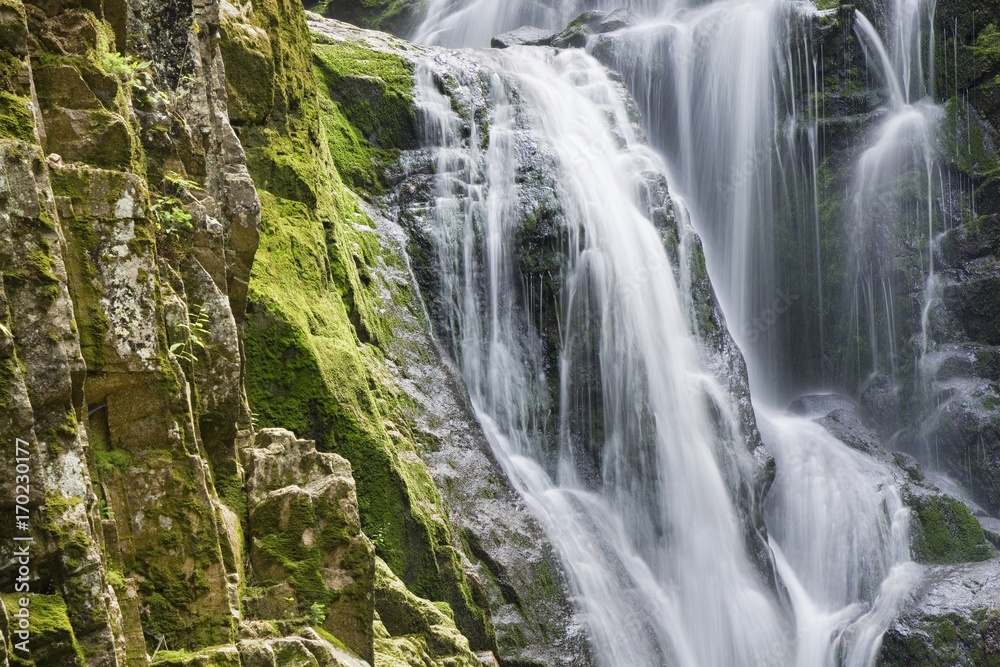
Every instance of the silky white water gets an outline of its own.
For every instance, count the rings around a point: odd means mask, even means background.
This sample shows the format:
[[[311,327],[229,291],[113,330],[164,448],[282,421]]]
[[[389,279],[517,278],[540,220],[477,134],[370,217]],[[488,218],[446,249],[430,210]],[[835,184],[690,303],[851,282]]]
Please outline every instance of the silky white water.
[[[776,372],[791,336],[773,316],[802,296],[782,291],[771,223],[785,191],[811,188],[806,239],[819,260],[817,107],[798,108],[796,86],[815,93],[820,78],[807,33],[796,27],[811,8],[784,0],[723,0],[709,3],[632,3],[645,20],[626,32],[613,58],[638,101],[656,154],[638,135],[620,88],[596,61],[581,51],[528,48],[442,55],[419,73],[418,93],[429,145],[437,149],[437,196],[431,213],[442,279],[443,330],[498,458],[562,557],[601,666],[873,666],[882,634],[921,575],[910,561],[908,517],[888,465],[849,448],[809,418],[787,416],[781,407],[797,388]],[[731,398],[706,366],[707,352],[696,337],[684,259],[688,223],[704,237],[710,273],[735,338],[747,356],[760,429],[779,471],[763,506],[781,595],[747,548],[750,528],[737,503],[751,503],[755,468]],[[935,106],[925,99],[918,30],[909,3],[899,0],[892,52],[860,14],[858,33],[885,82],[890,109],[859,161],[855,202],[861,239],[867,194],[929,165]],[[418,37],[429,44],[483,46],[490,36],[525,23],[557,29],[581,9],[615,3],[433,1]],[[546,199],[535,212],[554,211],[565,253],[556,302],[545,301],[542,287],[519,272],[525,196]],[[453,105],[431,73],[444,62],[461,88],[486,91],[489,118],[484,137]],[[673,267],[655,211],[664,195],[652,174],[666,180],[680,224],[680,266]],[[555,309],[560,353],[556,368],[545,359],[547,309]],[[887,284],[874,277],[856,289],[890,310]],[[549,174],[544,184],[532,184],[527,162]],[[598,419],[597,428],[574,427],[581,417]]]
[[[461,334],[453,341],[477,413],[504,466],[562,556],[591,629],[595,653],[602,665],[747,665],[781,647],[785,637],[778,605],[748,561],[742,528],[729,493],[754,466],[725,393],[699,363],[700,357],[661,237],[639,200],[645,173],[664,170],[658,157],[637,141],[620,89],[595,60],[580,51],[552,52],[517,50],[475,57],[493,74],[490,84],[492,116],[487,150],[475,135],[465,144],[460,120],[425,74],[418,93],[436,124],[433,133],[444,144],[437,172],[444,177],[435,214],[446,303],[452,304],[450,329]],[[601,488],[593,492],[578,478],[571,443],[559,442],[558,465],[546,471],[537,409],[548,402],[537,342],[515,306],[521,286],[514,268],[513,234],[523,224],[517,211],[515,131],[525,133],[547,153],[568,238],[561,377],[574,376],[574,325],[595,322],[603,400],[604,439],[599,444]],[[563,380],[561,405],[568,406],[571,383]]]

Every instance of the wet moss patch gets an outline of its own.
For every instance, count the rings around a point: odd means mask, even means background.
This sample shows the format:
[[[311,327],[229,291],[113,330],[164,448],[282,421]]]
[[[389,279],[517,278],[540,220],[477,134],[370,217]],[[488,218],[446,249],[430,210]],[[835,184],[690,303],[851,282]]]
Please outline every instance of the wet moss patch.
[[[913,511],[912,534],[912,553],[914,560],[924,563],[943,563],[975,562],[990,559],[995,553],[991,545],[987,542],[980,524],[964,504],[946,496],[932,496],[927,498],[911,498],[908,503]]]

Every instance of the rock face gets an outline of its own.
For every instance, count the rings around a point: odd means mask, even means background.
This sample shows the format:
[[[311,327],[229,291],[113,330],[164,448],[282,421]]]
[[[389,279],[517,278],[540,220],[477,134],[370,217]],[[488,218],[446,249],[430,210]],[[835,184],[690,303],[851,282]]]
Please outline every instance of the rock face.
[[[15,437],[31,443],[31,535],[36,539],[31,584],[34,591],[48,590],[54,619],[62,612],[70,622],[52,627],[72,636],[51,646],[77,645],[93,666],[145,662],[144,630],[179,648],[230,642],[239,611],[226,580],[235,565],[223,555],[230,547],[217,519],[222,510],[210,465],[234,450],[241,405],[238,384],[201,403],[211,385],[197,370],[230,360],[240,372],[233,300],[214,297],[247,280],[255,243],[258,207],[242,155],[215,84],[223,80],[218,50],[209,40],[195,36],[195,25],[213,26],[212,7],[198,6],[181,30],[188,47],[189,79],[178,99],[160,95],[148,66],[122,56],[116,44],[132,11],[92,11],[68,5],[4,3],[5,76],[0,223],[4,352],[0,396],[5,415],[0,422],[4,451],[13,461]],[[171,250],[193,243],[219,260],[170,261]],[[5,511],[13,512],[14,467],[5,467],[0,479]],[[212,418],[230,423],[228,429],[211,429]],[[9,545],[0,548],[0,560],[12,559]],[[137,41],[147,36],[138,24],[132,34]],[[212,327],[195,325],[203,314]],[[41,653],[26,657],[46,665]]]
[[[293,0],[249,4],[150,2],[57,3],[2,0],[0,12],[0,450],[9,462],[26,450],[31,479],[25,535],[34,538],[29,582],[34,621],[31,653],[16,653],[6,614],[17,612],[13,543],[0,544],[0,664],[145,667],[154,651],[161,665],[263,667],[386,664],[476,665],[496,658],[543,662],[551,650],[586,651],[566,636],[570,608],[555,559],[536,525],[507,486],[477,512],[476,484],[454,490],[451,474],[500,477],[427,330],[399,238],[364,200],[381,197],[399,152],[418,144],[411,65],[398,55],[401,42],[317,18],[315,46],[301,5]],[[0,466],[0,509],[12,517],[20,483],[14,464]],[[443,385],[438,396],[407,382],[404,367]],[[534,545],[523,552],[488,540],[494,534]],[[452,518],[452,500],[466,518]]]

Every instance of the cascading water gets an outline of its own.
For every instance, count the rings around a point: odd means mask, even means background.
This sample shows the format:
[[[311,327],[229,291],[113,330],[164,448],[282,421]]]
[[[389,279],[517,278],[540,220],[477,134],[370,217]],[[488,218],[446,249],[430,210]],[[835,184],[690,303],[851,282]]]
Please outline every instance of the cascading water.
[[[851,449],[809,418],[787,416],[778,406],[825,375],[822,324],[804,337],[777,317],[803,299],[823,309],[819,183],[819,66],[811,40],[814,13],[786,0],[721,0],[709,3],[631,3],[645,21],[590,47],[622,74],[664,159],[645,147],[620,88],[592,58],[581,52],[537,49],[441,54],[420,73],[419,96],[430,146],[437,148],[437,197],[430,211],[442,278],[440,324],[466,380],[475,409],[506,471],[563,557],[600,665],[778,666],[795,667],[872,666],[884,631],[921,573],[909,560],[908,517],[887,464]],[[889,106],[874,143],[859,159],[853,200],[862,231],[877,191],[886,202],[886,188],[915,170],[930,174],[935,107],[926,100],[920,44],[920,4],[899,0],[891,55],[864,16],[857,14],[857,32],[889,92]],[[710,354],[697,339],[696,308],[689,298],[688,223],[704,236],[709,269],[734,336],[746,353],[761,432],[779,470],[764,507],[777,574],[788,593],[787,603],[753,564],[753,525],[739,512],[752,498],[754,466],[731,399],[707,369]],[[423,42],[479,46],[490,36],[527,22],[556,30],[578,10],[616,3],[433,2],[419,35]],[[780,274],[776,218],[797,221],[799,246],[814,249],[804,263],[813,288]],[[524,244],[524,226],[556,228],[558,262],[547,262],[547,278],[522,272],[521,258],[539,251]],[[810,345],[820,348],[809,378],[789,378],[785,356]],[[891,303],[888,285],[864,279],[868,304]],[[921,181],[926,227],[932,234],[931,185]],[[443,90],[450,86],[468,97],[463,111]],[[668,181],[672,205],[656,182]],[[681,222],[663,223],[672,209]],[[872,309],[868,325],[882,320]]]
[[[848,447],[811,419],[758,411],[762,433],[777,462],[778,472],[766,504],[767,523],[781,578],[788,590],[795,613],[798,639],[794,665],[863,667],[873,665],[880,637],[895,616],[902,601],[920,577],[921,569],[909,560],[909,511],[903,506],[892,475],[884,464]],[[837,650],[843,653],[838,664]]]
[[[890,54],[874,26],[862,13],[857,14],[856,29],[870,66],[884,82],[889,95],[887,117],[882,123],[875,141],[861,156],[851,194],[854,211],[853,251],[857,269],[849,298],[856,323],[867,322],[871,372],[884,372],[894,377],[898,372],[899,360],[896,307],[900,286],[893,267],[898,239],[905,238],[926,247],[923,270],[925,282],[921,315],[920,357],[926,355],[928,340],[928,315],[934,296],[934,240],[936,235],[934,193],[935,159],[935,135],[943,115],[942,109],[927,97],[928,84],[923,77],[921,35],[923,3],[910,0],[897,0],[894,15],[894,45]],[[926,7],[928,24],[932,25],[933,5]]]
[[[487,47],[492,37],[505,31],[528,25],[556,30],[563,28],[572,19],[586,9],[611,9],[626,7],[650,11],[660,6],[659,0],[511,0],[502,2],[497,0],[429,0],[425,17],[414,36],[414,42],[452,47]]]
[[[780,611],[746,554],[744,530],[730,493],[752,474],[754,462],[746,450],[735,413],[724,392],[699,363],[699,354],[662,238],[652,221],[651,207],[668,207],[663,189],[649,188],[664,165],[637,139],[620,89],[594,59],[576,50],[558,54],[516,51],[475,56],[490,77],[491,116],[488,139],[462,136],[466,125],[426,75],[418,94],[441,146],[437,173],[444,174],[435,212],[447,323],[476,411],[508,474],[542,522],[566,564],[591,628],[596,658],[606,665],[743,665],[781,651],[785,638]],[[524,167],[519,140],[548,156],[544,163],[566,237],[559,385],[561,409],[569,410],[575,377],[590,367],[575,348],[593,335],[602,403],[593,409],[604,437],[583,447],[597,449],[598,491],[578,476],[577,448],[561,437],[554,466],[548,466],[539,408],[551,404],[537,332],[530,332],[530,317],[518,305],[524,288],[516,272],[513,241],[524,222],[517,207],[519,167]],[[465,85],[479,86],[477,72]]]

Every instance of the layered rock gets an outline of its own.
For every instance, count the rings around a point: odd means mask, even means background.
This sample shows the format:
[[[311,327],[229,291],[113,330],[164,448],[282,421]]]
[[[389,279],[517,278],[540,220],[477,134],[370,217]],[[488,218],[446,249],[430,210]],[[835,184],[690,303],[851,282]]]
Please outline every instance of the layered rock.
[[[372,627],[373,609],[374,558],[371,543],[361,530],[354,483],[350,463],[336,454],[316,452],[315,442],[299,440],[290,432],[277,429],[264,429],[257,434],[255,445],[241,452],[246,478],[250,541],[248,558],[257,583],[274,606],[285,606],[295,616],[311,615],[357,655],[374,663]],[[266,609],[267,601],[257,598],[256,604]]]

